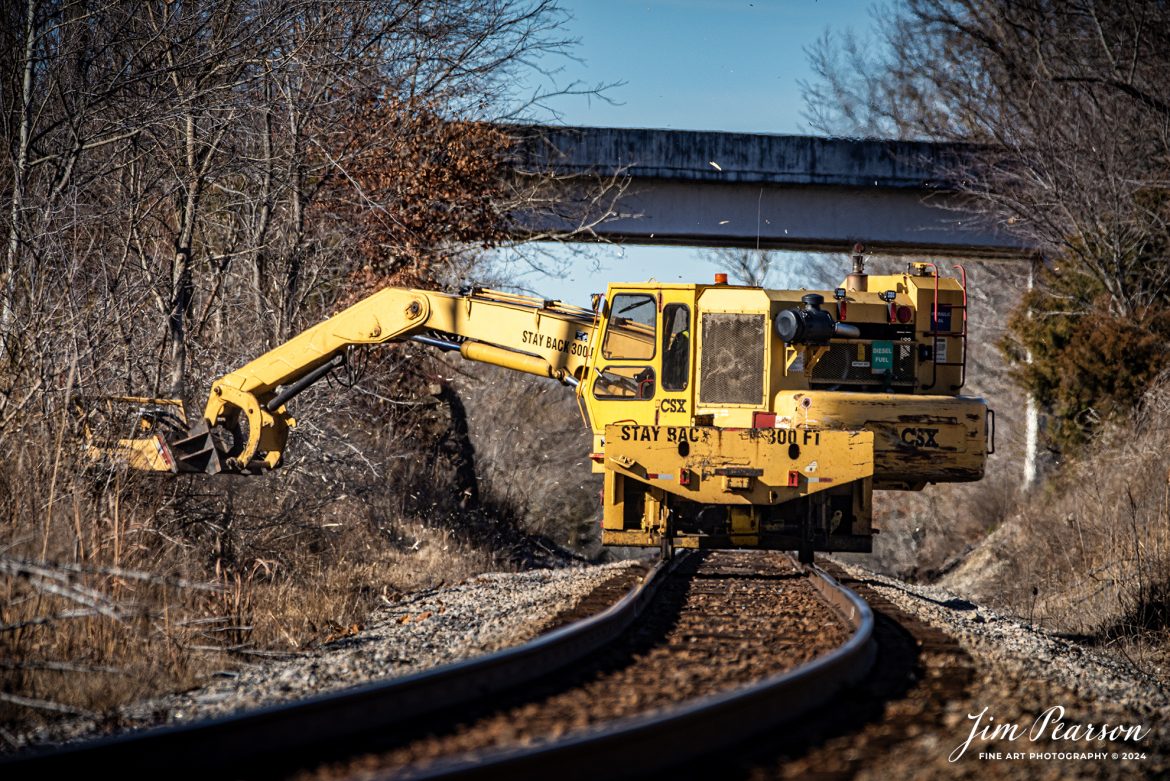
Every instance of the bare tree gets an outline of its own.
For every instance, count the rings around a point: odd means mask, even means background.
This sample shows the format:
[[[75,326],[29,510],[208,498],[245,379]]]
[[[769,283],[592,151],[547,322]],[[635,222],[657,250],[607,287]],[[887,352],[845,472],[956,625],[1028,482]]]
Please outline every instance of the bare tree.
[[[153,675],[137,678],[147,660],[172,659],[179,679],[195,664],[182,639],[201,619],[231,617],[237,639],[268,620],[286,630],[275,602],[258,609],[261,579],[296,580],[289,564],[303,554],[305,588],[321,593],[322,570],[344,572],[338,601],[357,606],[355,573],[351,552],[393,553],[402,523],[445,524],[447,538],[497,537],[506,526],[486,510],[453,502],[473,481],[460,439],[461,405],[447,386],[434,398],[427,391],[442,371],[415,350],[387,350],[347,378],[356,391],[344,396],[321,384],[297,402],[316,405],[301,430],[302,460],[292,453],[277,496],[262,482],[213,491],[185,482],[140,482],[119,468],[89,463],[76,445],[70,400],[82,396],[174,394],[191,396],[209,380],[338,308],[386,264],[410,268],[410,280],[438,284],[473,265],[486,247],[506,241],[511,212],[527,203],[549,204],[548,171],[514,176],[507,155],[511,137],[496,121],[522,121],[560,89],[533,65],[566,50],[565,15],[553,0],[191,0],[14,0],[0,7],[0,328],[0,550],[22,564],[1,570],[0,654],[21,664],[0,671],[0,685],[33,701],[101,709],[87,683],[37,691],[36,659],[66,660],[80,648],[149,689]],[[342,495],[362,498],[341,531],[322,531],[321,512]],[[137,432],[137,421],[112,418],[98,432],[118,438]],[[126,598],[128,577],[145,585]],[[387,496],[387,482],[405,487]]]
[[[1049,256],[1067,259],[1107,292],[1112,314],[1128,318],[1165,299],[1170,281],[1170,264],[1150,262],[1170,231],[1165,193],[1170,177],[1170,12],[1162,2],[1109,3],[1087,0],[1059,4],[997,0],[909,0],[880,18],[879,41],[866,46],[850,35],[838,41],[828,34],[809,52],[818,80],[804,86],[812,125],[820,131],[844,133],[874,131],[892,135],[968,142],[979,146],[966,169],[955,173],[990,221],[1029,240]]]
[[[1100,420],[1134,402],[1168,357],[1154,346],[1170,338],[1164,314],[1170,302],[1170,8],[1153,0],[1119,3],[1084,0],[1055,4],[1034,0],[908,0],[878,16],[878,32],[868,40],[827,36],[808,52],[819,78],[805,86],[813,127],[840,133],[866,132],[971,143],[966,163],[951,174],[986,220],[1036,246],[1046,261],[1035,286],[1009,333],[1010,352],[1026,385],[1064,422],[1053,431],[1066,445],[1076,442]]]
[[[756,250],[740,248],[720,248],[711,253],[710,262],[721,270],[727,271],[734,283],[746,285],[777,288],[792,287],[825,288],[835,286],[844,275],[848,268],[844,256],[800,252],[796,253],[771,250]]]

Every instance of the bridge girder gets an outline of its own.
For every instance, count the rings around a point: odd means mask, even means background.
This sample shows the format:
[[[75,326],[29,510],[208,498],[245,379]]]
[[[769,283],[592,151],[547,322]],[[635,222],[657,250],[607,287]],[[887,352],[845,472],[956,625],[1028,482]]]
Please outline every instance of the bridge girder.
[[[859,240],[881,254],[927,254],[982,257],[1027,257],[1032,251],[1019,238],[992,226],[964,206],[948,178],[964,155],[963,147],[929,143],[644,129],[525,127],[514,160],[518,170],[552,170],[562,175],[565,200],[581,200],[583,182],[572,174],[627,178],[627,187],[612,215],[594,227],[597,238],[631,243],[820,251],[841,251]],[[579,224],[572,220],[534,213],[520,216],[520,230],[541,233],[569,232]]]

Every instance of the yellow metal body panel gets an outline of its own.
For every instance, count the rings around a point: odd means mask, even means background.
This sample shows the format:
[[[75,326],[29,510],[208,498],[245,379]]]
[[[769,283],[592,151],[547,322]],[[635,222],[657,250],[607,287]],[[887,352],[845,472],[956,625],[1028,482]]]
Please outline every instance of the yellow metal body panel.
[[[604,450],[603,432],[606,426],[619,421],[642,424],[671,423],[691,424],[693,412],[693,371],[695,351],[694,327],[696,285],[645,284],[611,285],[600,315],[589,371],[578,389],[579,398],[585,408],[595,436],[595,453]],[[648,296],[653,315],[647,319],[654,324],[632,323],[619,312],[612,311],[615,300],[622,309],[620,295],[634,299]],[[671,305],[685,307],[691,321],[685,333],[671,334],[663,317]],[[671,384],[664,375],[663,361],[685,360],[687,370],[684,382]],[[639,391],[623,394],[618,387],[624,377],[627,385],[639,375],[643,379],[634,382]],[[623,332],[635,332],[638,339],[620,337]]]
[[[187,426],[186,408],[181,400],[130,396],[109,396],[107,397],[74,399],[74,405],[85,441],[86,455],[94,461],[112,461],[124,464],[133,470],[170,472],[174,471],[174,464],[168,457],[168,453],[157,418],[162,415],[170,419],[172,425]],[[94,429],[90,415],[109,418],[114,416],[116,412],[132,414],[133,420],[129,422],[137,435],[131,438],[119,437],[112,442],[101,442]],[[118,423],[106,420],[117,429]]]
[[[876,487],[921,487],[924,483],[977,481],[982,478],[987,454],[987,407],[981,399],[969,397],[812,391],[781,391],[774,399],[778,425],[870,431],[874,438],[874,479]]]
[[[775,505],[873,475],[873,433],[865,432],[765,429],[727,429],[715,427],[680,427],[615,424],[606,428],[606,468],[692,501],[713,504]]]
[[[680,391],[659,386],[619,399],[599,384],[603,375],[618,370],[613,360],[594,353],[588,382],[578,389],[594,430],[594,470],[606,474],[603,540],[608,544],[656,545],[662,541],[677,498],[698,506],[729,506],[723,524],[725,544],[760,545],[767,525],[798,523],[797,513],[762,515],[759,508],[785,506],[830,491],[836,498],[822,502],[821,526],[831,535],[838,517],[846,518],[850,535],[868,535],[872,488],[918,489],[927,483],[977,480],[982,476],[988,438],[986,408],[981,400],[953,396],[964,380],[966,323],[965,292],[957,280],[938,278],[923,268],[899,275],[852,277],[838,291],[774,291],[728,285],[611,285],[606,301],[621,304],[640,294],[657,296],[657,318],[644,324],[659,345],[652,356],[626,362],[626,377],[664,377],[669,303],[684,303],[691,308],[688,385]],[[804,295],[818,292],[833,320],[860,327],[862,335],[825,344],[784,344],[772,325],[784,309],[801,309]],[[606,306],[599,311],[598,338],[604,340],[613,313]],[[791,459],[785,448],[763,448],[764,444],[798,441],[800,453]],[[808,460],[816,464],[818,483],[805,480]],[[822,437],[823,446],[805,449],[805,438]],[[679,452],[680,439],[686,439],[686,453]],[[794,472],[799,486],[788,485]]]
[[[771,387],[776,369],[775,363],[770,357],[773,343],[777,340],[772,329],[772,317],[777,309],[766,290],[719,285],[704,287],[698,297],[700,329],[696,359],[698,393],[696,397],[696,415],[711,415],[714,424],[721,427],[751,427],[754,412],[765,409],[767,390]],[[743,400],[710,399],[703,389],[712,383],[712,370],[741,362],[747,356],[740,352],[742,345],[712,340],[707,333],[712,319],[727,315],[753,318],[753,322],[762,322],[763,341],[755,350],[759,357],[758,367],[760,378],[758,399],[754,391]]]
[[[167,459],[165,445],[156,435],[151,437],[119,440],[112,450],[116,458],[125,463],[131,469],[142,471],[173,471],[173,463]],[[100,451],[89,451],[93,454]]]
[[[594,378],[608,368],[625,365],[661,371],[665,325],[663,312],[670,303],[684,303],[691,309],[689,382],[685,391],[672,393],[660,388],[652,398],[657,403],[647,404],[648,398],[619,401],[594,392],[584,383],[579,390],[598,442],[594,452],[600,452],[602,431],[610,422],[627,421],[643,425],[690,423],[694,416],[710,415],[720,427],[751,427],[756,411],[772,411],[771,401],[778,391],[811,389],[818,350],[785,345],[773,331],[772,322],[782,310],[801,306],[801,297],[812,291],[824,295],[828,312],[836,309],[837,319],[852,324],[888,325],[891,308],[908,307],[914,319],[903,328],[915,334],[913,345],[925,344],[933,350],[940,345],[947,361],[918,360],[913,392],[950,393],[960,385],[963,359],[964,293],[955,279],[905,274],[868,277],[867,291],[849,291],[838,304],[832,290],[819,291],[797,290],[779,291],[728,285],[663,285],[655,283],[611,285],[606,300],[612,302],[617,295],[647,294],[657,297],[659,313],[653,339],[661,344],[653,358],[619,361],[595,353],[591,368]],[[720,314],[759,315],[765,324],[760,345],[761,391],[758,401],[704,401],[697,392],[703,385],[704,348],[703,316]],[[936,308],[949,313],[945,330],[932,329]],[[611,314],[603,309],[597,331],[604,340]],[[871,352],[875,339],[854,340]],[[642,330],[642,345],[649,339]]]

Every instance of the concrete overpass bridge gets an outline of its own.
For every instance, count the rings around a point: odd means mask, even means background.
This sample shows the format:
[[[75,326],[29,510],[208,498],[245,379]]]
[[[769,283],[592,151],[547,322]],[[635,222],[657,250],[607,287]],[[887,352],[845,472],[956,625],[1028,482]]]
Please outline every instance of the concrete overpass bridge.
[[[566,175],[565,198],[581,197],[573,174],[628,177],[628,188],[617,204],[616,214],[594,228],[599,237],[631,243],[845,252],[857,240],[879,254],[924,254],[985,257],[1021,257],[1029,252],[1020,240],[994,228],[964,209],[945,173],[963,152],[961,147],[923,142],[832,139],[815,137],[669,130],[545,126],[522,128],[514,164],[520,170],[551,170]],[[521,219],[535,232],[565,232],[577,226],[575,221],[549,214],[527,214]]]

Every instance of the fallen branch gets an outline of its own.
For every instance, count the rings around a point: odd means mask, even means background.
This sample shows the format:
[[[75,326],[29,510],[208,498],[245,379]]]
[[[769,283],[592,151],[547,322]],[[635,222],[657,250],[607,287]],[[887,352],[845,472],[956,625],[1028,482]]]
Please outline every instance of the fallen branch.
[[[6,702],[24,707],[82,717],[94,717],[97,715],[86,710],[50,701],[23,697],[16,695],[0,692],[0,702]]]
[[[0,572],[8,572],[13,568],[25,569],[38,574],[60,571],[76,574],[88,574],[105,575],[180,588],[209,591],[222,591],[224,587],[220,584],[193,581],[178,577],[116,567],[97,566],[74,563],[35,562],[0,555]]]
[[[98,614],[97,610],[87,609],[66,611],[54,615],[44,616],[40,616],[8,624],[0,625],[0,632],[13,631],[29,627],[50,624],[60,620],[65,620],[90,617]]]
[[[48,661],[30,661],[7,659],[0,659],[0,669],[21,670],[44,670],[62,672],[95,673],[122,675],[130,675],[127,671],[115,667],[86,665],[68,662]]]

